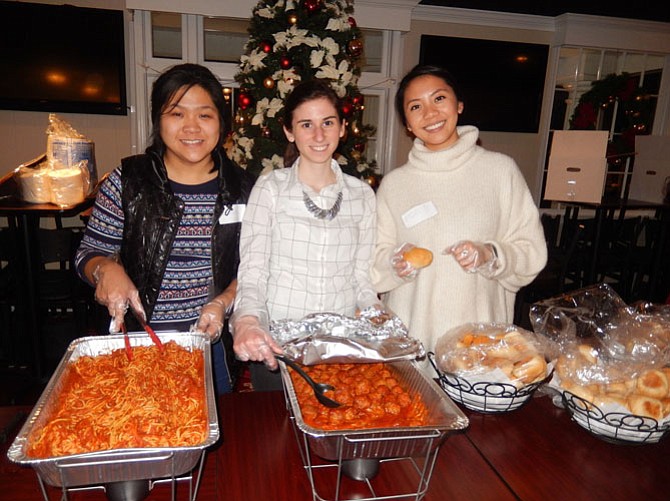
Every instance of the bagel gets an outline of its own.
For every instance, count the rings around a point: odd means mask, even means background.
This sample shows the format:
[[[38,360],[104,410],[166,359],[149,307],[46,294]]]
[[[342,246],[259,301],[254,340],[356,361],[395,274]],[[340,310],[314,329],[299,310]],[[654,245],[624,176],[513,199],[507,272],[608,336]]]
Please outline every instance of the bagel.
[[[563,390],[573,394],[587,402],[586,408],[590,408],[590,404],[594,404],[595,396],[597,393],[597,389],[596,385],[581,385],[572,383],[567,381],[563,381],[562,386]]]
[[[610,382],[603,385],[602,391],[609,394],[616,395],[620,396],[625,398],[635,387],[635,380],[630,380],[622,381]]]
[[[594,396],[594,403],[597,407],[601,408],[616,404],[624,407],[628,406],[627,398],[617,393],[599,393]]]
[[[514,367],[511,374],[517,379],[526,384],[532,383],[541,379],[546,375],[547,365],[545,359],[537,353],[514,364]]]
[[[634,415],[650,417],[659,420],[663,417],[663,406],[660,400],[643,395],[633,394],[628,397],[628,407]]]
[[[424,248],[418,247],[414,247],[409,250],[403,253],[403,259],[412,265],[414,268],[419,269],[427,266],[431,264],[433,259],[433,253],[429,250]]]
[[[488,367],[492,369],[499,369],[507,375],[510,379],[514,379],[513,375],[514,365],[512,361],[508,359],[504,358],[492,357],[486,357],[482,362],[482,366]]]
[[[662,408],[662,414],[664,417],[670,415],[670,397],[667,397],[661,400]]]
[[[637,378],[636,391],[641,395],[654,398],[665,398],[668,394],[668,380],[666,375],[663,371],[654,369],[646,371]]]
[[[587,361],[592,364],[596,364],[597,362],[598,353],[596,349],[588,345],[584,344],[580,344],[578,347],[578,351],[581,356]]]

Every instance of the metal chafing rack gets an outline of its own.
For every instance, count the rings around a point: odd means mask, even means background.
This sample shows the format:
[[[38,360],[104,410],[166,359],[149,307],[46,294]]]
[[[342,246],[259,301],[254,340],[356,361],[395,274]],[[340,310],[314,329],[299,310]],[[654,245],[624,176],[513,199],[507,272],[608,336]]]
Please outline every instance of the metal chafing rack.
[[[290,375],[285,365],[280,364],[287,406],[305,469],[311,485],[315,501],[339,501],[345,499],[371,500],[392,499],[422,499],[427,493],[434,465],[441,445],[450,433],[466,428],[469,423],[467,418],[441,389],[438,385],[421,371],[415,362],[405,360],[388,363],[390,367],[410,393],[420,395],[430,414],[425,426],[373,429],[320,430],[307,425],[304,421]],[[372,479],[389,462],[404,469],[406,475],[414,481],[413,487],[406,492],[379,495]],[[342,475],[366,482],[371,497],[342,498]]]
[[[33,467],[37,475],[44,499],[49,500],[45,484],[62,488],[62,500],[68,499],[68,492],[84,490],[105,489],[110,500],[116,495],[121,495],[123,499],[142,499],[141,489],[135,494],[131,493],[145,480],[149,491],[155,484],[166,482],[172,484],[172,499],[176,499],[176,482],[188,482],[189,500],[195,501],[203,468],[206,449],[216,443],[220,435],[213,387],[210,342],[206,335],[194,333],[173,333],[158,333],[164,343],[173,340],[182,347],[203,350],[205,366],[205,396],[208,420],[208,434],[203,443],[194,446],[126,449],[117,449],[91,453],[39,459],[28,456],[26,450],[31,432],[46,423],[62,389],[62,377],[68,364],[85,355],[94,356],[124,348],[123,335],[97,336],[79,338],[71,343],[49,382],[8,452],[8,458],[16,463]],[[152,345],[152,341],[145,332],[129,334],[132,346]]]

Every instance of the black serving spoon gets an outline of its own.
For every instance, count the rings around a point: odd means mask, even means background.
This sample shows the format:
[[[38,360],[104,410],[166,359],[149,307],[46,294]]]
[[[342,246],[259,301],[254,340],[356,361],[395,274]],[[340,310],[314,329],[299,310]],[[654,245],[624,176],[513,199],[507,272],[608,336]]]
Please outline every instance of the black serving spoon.
[[[292,368],[301,375],[312,388],[316,398],[321,404],[327,407],[334,408],[341,406],[343,404],[331,399],[325,395],[325,391],[333,391],[335,388],[331,385],[323,383],[317,383],[306,373],[298,363],[282,355],[275,355],[276,358]]]

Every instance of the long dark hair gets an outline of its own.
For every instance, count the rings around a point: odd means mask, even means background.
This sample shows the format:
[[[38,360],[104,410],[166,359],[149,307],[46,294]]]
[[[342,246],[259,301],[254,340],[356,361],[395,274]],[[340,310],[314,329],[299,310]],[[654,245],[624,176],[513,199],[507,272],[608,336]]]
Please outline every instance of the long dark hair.
[[[225,103],[222,86],[218,80],[208,68],[197,64],[188,63],[173,66],[160,75],[153,84],[151,96],[151,113],[152,129],[150,137],[150,144],[146,151],[152,150],[163,156],[166,149],[165,143],[160,135],[160,123],[162,115],[166,112],[171,101],[178,92],[183,88],[184,92],[197,85],[204,89],[210,96],[218,112],[220,127],[218,146],[222,146],[225,138]]]
[[[395,98],[395,107],[404,128],[407,126],[407,122],[404,107],[404,97],[406,89],[413,80],[421,76],[428,75],[434,76],[443,80],[453,91],[458,101],[462,101],[458,84],[455,79],[448,70],[442,67],[434,65],[417,65],[404,76],[399,85]]]
[[[312,79],[297,84],[289,96],[286,98],[284,108],[283,123],[287,130],[292,132],[292,124],[294,111],[297,107],[306,102],[321,98],[325,98],[334,106],[337,111],[340,122],[344,122],[344,116],[340,101],[336,93],[326,79]],[[284,167],[290,167],[300,155],[295,143],[289,142],[284,153]]]

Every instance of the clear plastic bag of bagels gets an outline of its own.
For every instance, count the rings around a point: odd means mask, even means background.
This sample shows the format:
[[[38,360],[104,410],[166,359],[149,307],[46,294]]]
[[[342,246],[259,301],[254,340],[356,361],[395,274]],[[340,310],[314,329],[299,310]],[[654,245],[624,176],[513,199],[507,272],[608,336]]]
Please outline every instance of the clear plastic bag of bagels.
[[[439,338],[435,347],[435,361],[437,368],[441,371],[463,377],[470,381],[478,380],[491,382],[510,383],[520,386],[542,380],[551,372],[552,362],[558,355],[557,345],[550,339],[512,324],[490,322],[492,323],[467,323],[451,329]]]
[[[538,302],[531,306],[529,316],[534,331],[556,342],[561,353],[571,355],[580,345],[589,344],[595,351],[600,360],[616,360],[632,366],[643,365],[663,366],[670,365],[670,309],[649,303],[626,304],[618,294],[608,284],[602,283],[590,286]]]

